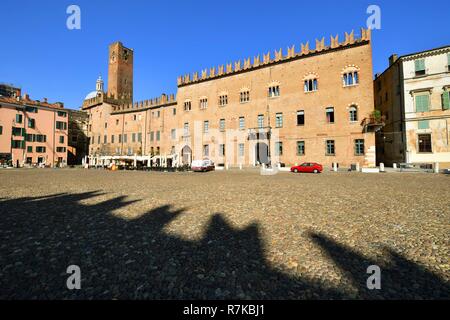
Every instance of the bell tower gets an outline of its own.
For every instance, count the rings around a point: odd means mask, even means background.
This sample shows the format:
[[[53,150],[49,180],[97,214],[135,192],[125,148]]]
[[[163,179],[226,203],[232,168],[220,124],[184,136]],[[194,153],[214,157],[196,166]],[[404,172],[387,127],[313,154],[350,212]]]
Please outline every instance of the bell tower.
[[[108,78],[108,96],[113,96],[113,98],[127,102],[133,102],[133,50],[125,47],[121,42],[115,42],[109,46],[109,55]]]
[[[97,93],[103,93],[104,91],[104,84],[102,79],[100,75],[96,82],[96,89]]]

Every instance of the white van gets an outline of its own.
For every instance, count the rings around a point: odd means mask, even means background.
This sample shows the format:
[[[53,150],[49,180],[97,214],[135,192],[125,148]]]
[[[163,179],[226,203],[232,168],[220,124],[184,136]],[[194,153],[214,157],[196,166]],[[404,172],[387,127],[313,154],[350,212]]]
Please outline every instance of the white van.
[[[215,170],[215,166],[213,162],[213,161],[206,159],[204,160],[194,160],[191,164],[191,171],[202,172]]]

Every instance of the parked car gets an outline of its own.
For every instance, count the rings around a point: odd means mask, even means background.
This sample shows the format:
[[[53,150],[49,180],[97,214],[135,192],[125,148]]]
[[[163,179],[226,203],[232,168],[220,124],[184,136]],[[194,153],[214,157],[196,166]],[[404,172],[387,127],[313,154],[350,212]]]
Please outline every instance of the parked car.
[[[197,172],[203,172],[215,170],[215,166],[213,162],[214,161],[209,160],[205,159],[207,160],[196,160],[192,161],[191,166],[191,170]]]
[[[323,170],[323,166],[320,164],[316,163],[312,163],[306,162],[307,163],[303,163],[300,165],[291,167],[291,172],[295,172],[296,173],[300,172],[311,173],[321,173]]]

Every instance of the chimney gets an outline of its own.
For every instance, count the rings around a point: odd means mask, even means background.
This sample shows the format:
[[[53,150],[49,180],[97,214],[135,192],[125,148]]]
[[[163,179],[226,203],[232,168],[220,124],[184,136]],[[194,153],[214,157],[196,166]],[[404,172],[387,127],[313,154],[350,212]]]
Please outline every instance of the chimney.
[[[29,101],[30,99],[29,94],[24,94],[23,97],[23,99]]]
[[[47,98],[44,97],[43,100],[44,103],[47,103]]]
[[[396,54],[394,54],[390,56],[389,59],[389,66],[392,66],[398,59],[398,55]]]

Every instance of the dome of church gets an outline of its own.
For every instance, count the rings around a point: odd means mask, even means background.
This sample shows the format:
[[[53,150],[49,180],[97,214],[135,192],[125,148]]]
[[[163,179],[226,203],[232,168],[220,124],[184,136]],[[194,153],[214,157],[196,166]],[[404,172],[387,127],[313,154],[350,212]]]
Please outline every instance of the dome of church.
[[[93,91],[91,92],[87,95],[86,96],[84,100],[92,99],[93,98],[97,97],[97,91]]]

